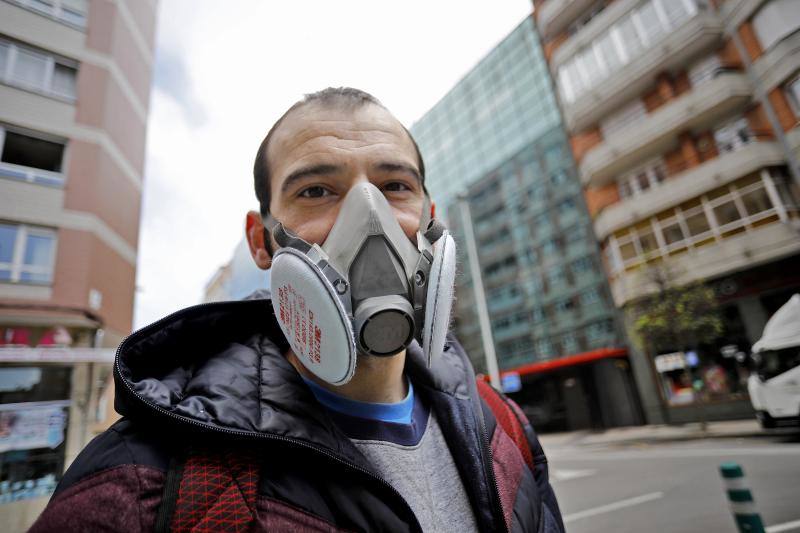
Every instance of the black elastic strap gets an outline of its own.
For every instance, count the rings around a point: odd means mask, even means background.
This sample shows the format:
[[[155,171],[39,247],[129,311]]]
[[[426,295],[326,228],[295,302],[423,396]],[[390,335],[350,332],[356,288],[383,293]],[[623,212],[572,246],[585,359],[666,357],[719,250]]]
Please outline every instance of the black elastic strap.
[[[177,454],[171,458],[163,491],[161,503],[158,509],[155,522],[154,529],[156,533],[169,533],[178,498],[180,486],[183,475],[186,458],[185,454]]]

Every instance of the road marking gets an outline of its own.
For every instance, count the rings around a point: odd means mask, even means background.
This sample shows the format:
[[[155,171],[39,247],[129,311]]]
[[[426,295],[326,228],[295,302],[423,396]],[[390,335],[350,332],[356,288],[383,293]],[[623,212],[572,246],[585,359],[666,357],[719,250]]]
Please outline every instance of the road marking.
[[[779,533],[796,529],[800,529],[800,520],[793,521],[766,527],[766,533]]]
[[[604,505],[575,513],[569,514],[563,517],[564,523],[570,523],[585,518],[618,510],[624,508],[637,505],[662,498],[665,494],[662,492],[654,492]]]
[[[552,472],[552,477],[557,481],[564,481],[586,477],[594,475],[597,471],[593,469],[579,470],[555,469]]]
[[[716,457],[727,456],[775,456],[800,455],[800,447],[780,448],[746,448],[736,449],[732,448],[716,449],[681,449],[652,451],[632,450],[621,452],[607,452],[598,450],[589,452],[585,450],[576,450],[568,452],[551,452],[547,454],[550,460],[579,461],[608,460],[655,459],[686,458]]]

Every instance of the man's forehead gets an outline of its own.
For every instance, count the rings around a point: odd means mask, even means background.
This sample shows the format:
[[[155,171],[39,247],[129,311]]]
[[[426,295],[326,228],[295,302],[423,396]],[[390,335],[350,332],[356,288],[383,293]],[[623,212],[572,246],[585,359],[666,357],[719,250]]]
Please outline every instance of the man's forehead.
[[[290,112],[274,131],[268,150],[267,156],[273,169],[282,164],[281,158],[289,156],[291,151],[309,144],[318,146],[332,144],[339,142],[369,145],[382,145],[388,148],[393,144],[396,150],[406,152],[413,157],[415,150],[409,135],[397,119],[387,110],[379,105],[368,103],[353,106],[346,104],[309,102]]]

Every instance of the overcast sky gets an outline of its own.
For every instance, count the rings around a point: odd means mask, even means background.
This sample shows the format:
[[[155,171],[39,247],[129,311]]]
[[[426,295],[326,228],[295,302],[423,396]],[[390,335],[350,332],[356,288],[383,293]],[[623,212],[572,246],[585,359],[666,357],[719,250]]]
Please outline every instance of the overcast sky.
[[[531,11],[531,0],[474,1],[456,0],[357,1],[183,0],[160,0],[153,87],[150,111],[134,324],[137,329],[171,312],[200,302],[205,285],[218,267],[228,261],[243,234],[245,211],[258,207],[253,193],[252,164],[257,146],[275,120],[302,95],[329,86],[353,86],[375,94],[407,127],[419,118]]]

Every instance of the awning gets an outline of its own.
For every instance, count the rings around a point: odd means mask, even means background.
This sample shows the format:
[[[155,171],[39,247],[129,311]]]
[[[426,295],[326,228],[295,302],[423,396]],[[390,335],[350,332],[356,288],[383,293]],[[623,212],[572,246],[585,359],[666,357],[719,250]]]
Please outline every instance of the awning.
[[[2,347],[0,351],[0,363],[113,363],[117,352],[113,349],[97,348],[71,348],[49,347]]]
[[[567,367],[580,365],[608,358],[624,358],[628,356],[628,351],[624,348],[603,348],[595,350],[581,353],[558,358],[546,361],[542,361],[519,366],[519,367],[501,372],[501,377],[507,374],[516,373],[522,376],[543,373]]]

